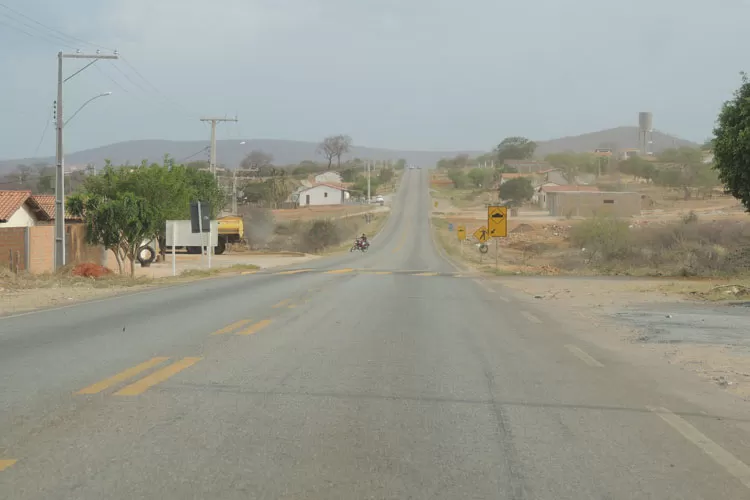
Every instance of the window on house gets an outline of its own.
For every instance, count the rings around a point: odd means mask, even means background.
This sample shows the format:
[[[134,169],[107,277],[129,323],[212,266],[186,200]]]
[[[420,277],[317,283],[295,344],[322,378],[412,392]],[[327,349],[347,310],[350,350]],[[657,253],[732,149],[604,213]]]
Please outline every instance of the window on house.
[[[614,200],[603,200],[603,203],[606,204],[614,204]]]
[[[328,197],[328,193],[326,191],[324,194],[324,198],[327,198]]]

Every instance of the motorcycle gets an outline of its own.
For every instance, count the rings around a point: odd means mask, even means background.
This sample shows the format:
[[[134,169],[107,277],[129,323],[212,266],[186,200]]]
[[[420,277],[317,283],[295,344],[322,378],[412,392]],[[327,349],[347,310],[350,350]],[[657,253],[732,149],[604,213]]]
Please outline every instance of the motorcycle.
[[[358,239],[354,241],[354,243],[350,250],[350,252],[352,252],[356,250],[358,250],[364,253],[368,250],[369,246],[370,245],[368,241],[363,242],[362,240]]]

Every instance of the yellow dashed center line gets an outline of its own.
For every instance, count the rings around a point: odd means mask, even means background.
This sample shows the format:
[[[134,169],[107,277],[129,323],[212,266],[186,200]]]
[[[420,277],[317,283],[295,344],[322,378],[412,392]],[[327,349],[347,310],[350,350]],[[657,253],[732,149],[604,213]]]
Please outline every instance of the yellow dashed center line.
[[[229,333],[242,327],[251,322],[252,321],[248,319],[244,319],[233,323],[227,326],[212,333],[212,335],[220,335],[224,334]]]
[[[285,299],[272,306],[274,308],[279,308],[284,306],[288,304],[291,300],[289,299]]]
[[[167,357],[155,357],[150,360],[125,370],[109,378],[103,380],[87,387],[75,393],[78,395],[85,395],[96,394],[116,384],[123,382],[132,378],[140,373],[160,364],[170,358]]]
[[[254,274],[258,272],[257,270],[254,270],[250,271],[245,271],[241,272],[241,275],[249,275]]]
[[[266,327],[272,323],[272,320],[267,319],[258,322],[252,325],[246,329],[241,331],[236,334],[238,335],[251,335],[256,333],[262,329]]]
[[[114,394],[117,396],[133,396],[141,394],[150,388],[166,380],[198,362],[203,358],[197,357],[186,357],[151,374],[127,386]]]
[[[277,274],[282,275],[289,275],[294,274],[308,272],[313,270],[311,269],[298,269],[300,270],[295,270],[285,271],[277,273]]]
[[[347,268],[345,269],[341,269],[328,271],[324,274],[340,274],[349,273],[353,271],[355,269]]]
[[[171,364],[125,387],[116,392],[114,396],[137,396],[145,392],[152,387],[179,373],[184,369],[189,368],[203,358],[183,358]]]
[[[419,273],[412,275],[415,276],[436,276],[439,274],[435,272],[422,272],[424,273]]]
[[[15,459],[0,459],[0,472],[10,467],[16,463],[18,461]]]

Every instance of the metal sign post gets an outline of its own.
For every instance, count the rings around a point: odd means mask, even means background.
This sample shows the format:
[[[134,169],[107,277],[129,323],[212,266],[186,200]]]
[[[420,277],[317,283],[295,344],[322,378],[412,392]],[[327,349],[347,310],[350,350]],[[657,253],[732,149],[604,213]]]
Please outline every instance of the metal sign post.
[[[172,222],[172,264],[173,276],[176,276],[176,253],[177,231],[177,226],[176,222]]]
[[[201,206],[202,205],[200,202],[197,204],[198,222],[198,226],[201,242],[201,261],[203,260],[204,250],[204,245],[203,247],[204,239],[203,230]]]

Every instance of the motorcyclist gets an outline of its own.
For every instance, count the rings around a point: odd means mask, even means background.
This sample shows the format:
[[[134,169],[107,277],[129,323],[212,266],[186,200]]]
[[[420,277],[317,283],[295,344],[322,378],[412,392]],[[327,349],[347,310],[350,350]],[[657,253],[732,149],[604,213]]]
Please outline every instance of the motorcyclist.
[[[368,243],[366,235],[363,233],[360,238],[360,246],[364,247],[368,245]]]

